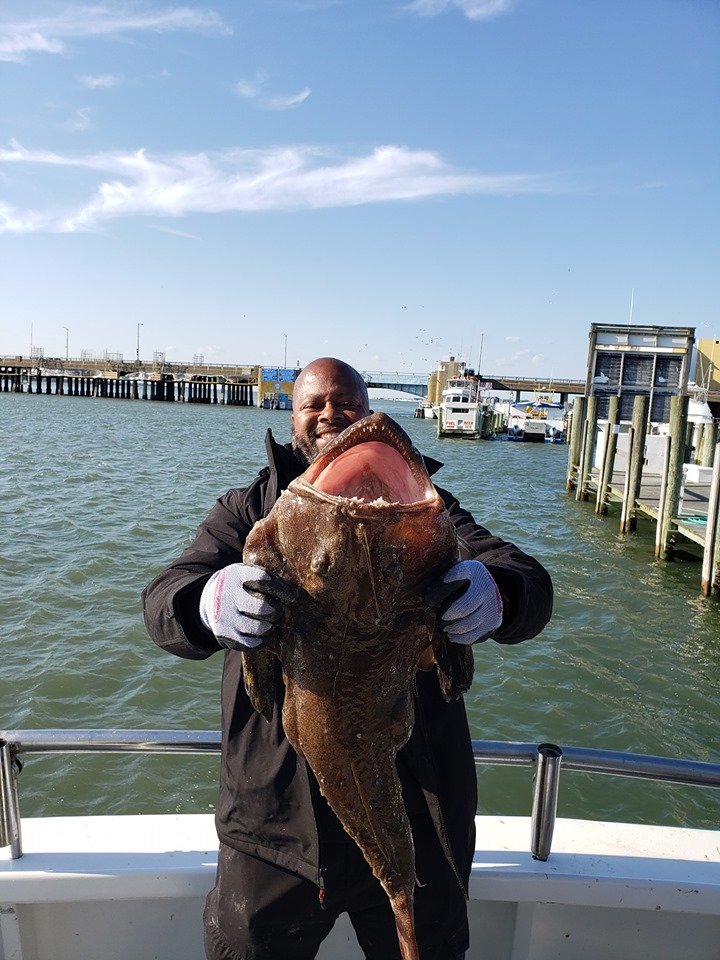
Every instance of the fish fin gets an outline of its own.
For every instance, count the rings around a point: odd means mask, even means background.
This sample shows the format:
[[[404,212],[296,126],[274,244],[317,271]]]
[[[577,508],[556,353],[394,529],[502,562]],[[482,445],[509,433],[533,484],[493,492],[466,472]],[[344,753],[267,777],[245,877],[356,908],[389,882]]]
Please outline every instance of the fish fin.
[[[274,661],[275,655],[269,650],[262,647],[255,651],[241,653],[242,661],[244,685],[248,696],[254,708],[268,723],[272,719],[275,701],[274,694]]]
[[[435,665],[435,655],[432,645],[428,645],[422,652],[419,657],[417,663],[417,669],[418,669],[424,672],[430,671]]]
[[[442,632],[436,632],[433,641],[433,649],[441,691],[447,703],[459,697],[469,690],[472,684],[474,672],[474,659],[472,645],[453,643]]]

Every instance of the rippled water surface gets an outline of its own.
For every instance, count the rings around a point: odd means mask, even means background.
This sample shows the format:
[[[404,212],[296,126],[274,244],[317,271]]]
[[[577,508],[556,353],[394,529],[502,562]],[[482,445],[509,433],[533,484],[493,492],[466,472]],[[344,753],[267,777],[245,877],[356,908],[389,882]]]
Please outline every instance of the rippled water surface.
[[[219,722],[220,656],[201,663],[180,660],[160,651],[147,639],[141,619],[140,591],[152,576],[183,549],[218,495],[251,479],[263,464],[265,432],[269,426],[281,442],[289,437],[289,413],[254,409],[49,396],[1,394],[0,399],[0,496],[2,501],[0,621],[3,648],[0,672],[0,728],[66,727],[215,729]],[[476,647],[476,681],[467,699],[474,738],[539,741],[720,761],[720,603],[699,596],[700,565],[692,562],[661,563],[653,560],[653,529],[647,526],[628,539],[617,534],[617,517],[597,519],[589,506],[566,497],[566,447],[435,439],[433,422],[412,419],[412,403],[375,402],[401,421],[422,451],[446,463],[436,481],[454,492],[480,523],[539,557],[553,575],[557,602],[552,623],[538,639],[508,648],[490,642]],[[217,757],[29,757],[21,777],[22,813],[205,812],[214,805]],[[566,773],[561,780],[560,815],[716,827],[720,810],[720,792]],[[530,770],[480,770],[480,812],[529,813],[531,794]]]

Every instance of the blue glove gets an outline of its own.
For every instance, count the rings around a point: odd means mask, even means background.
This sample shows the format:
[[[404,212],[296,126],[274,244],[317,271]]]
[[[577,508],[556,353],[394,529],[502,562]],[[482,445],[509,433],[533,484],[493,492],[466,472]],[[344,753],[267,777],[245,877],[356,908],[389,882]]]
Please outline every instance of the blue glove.
[[[452,642],[468,644],[487,639],[500,627],[503,617],[503,602],[496,583],[484,564],[477,560],[464,560],[457,563],[447,571],[441,582],[432,592],[447,597],[453,585],[457,584],[453,600],[446,609],[440,606],[438,613],[443,630]]]
[[[201,621],[207,629],[211,630],[222,647],[239,650],[258,647],[270,634],[282,617],[285,603],[290,603],[296,596],[295,587],[261,567],[242,563],[234,563],[213,574],[202,591],[199,607]]]

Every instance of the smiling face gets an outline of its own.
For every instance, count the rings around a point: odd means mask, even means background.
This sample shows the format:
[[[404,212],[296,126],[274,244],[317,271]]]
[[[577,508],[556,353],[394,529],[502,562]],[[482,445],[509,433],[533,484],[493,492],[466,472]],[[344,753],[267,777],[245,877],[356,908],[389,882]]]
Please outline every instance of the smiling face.
[[[292,436],[293,447],[310,463],[331,441],[350,425],[370,414],[367,389],[360,375],[351,367],[341,361],[330,358],[322,358],[311,363],[305,368],[297,379],[293,393]]]

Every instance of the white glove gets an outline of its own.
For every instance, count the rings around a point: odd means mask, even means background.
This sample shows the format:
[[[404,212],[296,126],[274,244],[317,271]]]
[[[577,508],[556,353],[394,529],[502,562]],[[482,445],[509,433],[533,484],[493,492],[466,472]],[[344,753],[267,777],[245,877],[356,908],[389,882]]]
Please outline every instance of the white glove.
[[[242,563],[234,563],[213,574],[206,584],[202,592],[199,605],[200,618],[205,627],[212,631],[221,646],[230,649],[244,649],[258,647],[269,635],[283,615],[283,602],[292,602],[295,594],[295,587],[261,567]]]
[[[440,608],[439,615],[442,626],[449,639],[455,643],[468,644],[487,639],[500,627],[503,617],[503,603],[497,584],[485,566],[480,561],[471,559],[458,562],[448,570],[441,583],[447,585],[457,584],[462,591],[445,610]],[[444,594],[448,596],[448,588],[445,586]]]

